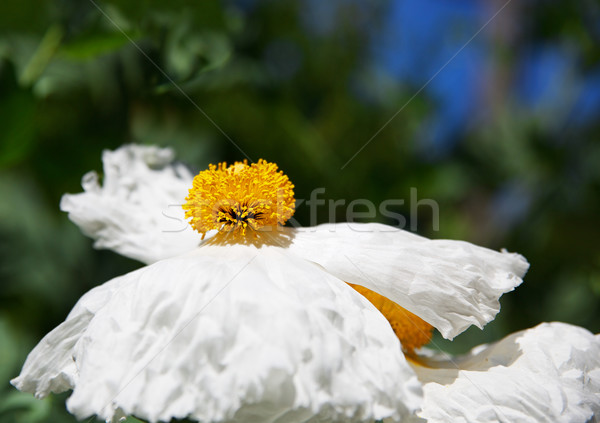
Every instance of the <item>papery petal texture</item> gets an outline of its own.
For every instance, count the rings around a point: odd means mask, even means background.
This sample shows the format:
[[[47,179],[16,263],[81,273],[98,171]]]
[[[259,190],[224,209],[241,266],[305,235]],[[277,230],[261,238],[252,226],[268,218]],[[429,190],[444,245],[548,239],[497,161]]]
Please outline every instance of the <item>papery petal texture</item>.
[[[596,422],[600,417],[600,335],[594,335],[582,328],[562,323],[544,323],[534,328],[513,334],[494,344],[478,347],[466,356],[448,360],[443,357],[430,360],[431,368],[415,366],[419,378],[424,383],[425,401],[421,415],[430,423],[454,422],[461,423],[471,422],[552,423],[579,423]]]
[[[94,239],[96,248],[114,250],[120,254],[148,264],[189,251],[200,243],[201,236],[187,225],[181,205],[193,180],[193,176],[185,166],[173,162],[174,154],[172,150],[150,146],[132,145],[124,146],[114,151],[104,151],[102,157],[104,172],[102,186],[96,172],[90,172],[83,177],[82,184],[84,192],[77,194],[65,194],[60,203],[61,210],[68,212],[71,220],[78,225],[84,234]]]
[[[502,294],[511,291],[522,282],[522,278],[529,266],[526,260],[518,254],[494,251],[462,241],[442,240],[431,240],[400,229],[380,224],[336,223],[297,230],[289,250],[295,254],[320,265],[333,275],[347,282],[364,286],[388,298],[421,318],[438,329],[445,338],[451,339],[472,325],[480,328],[493,319],[500,309],[499,299]]]
[[[132,274],[118,277],[92,289],[82,297],[68,315],[65,321],[45,336],[30,353],[27,358],[20,375],[10,382],[21,391],[33,393],[37,398],[43,398],[52,393],[60,393],[73,388],[78,378],[78,373],[74,353],[74,348],[81,340],[95,314],[107,304],[113,296],[118,294],[121,288],[121,283],[127,281]]]
[[[70,385],[74,390],[66,405],[79,419],[95,414],[108,419],[124,415],[134,415],[152,422],[188,417],[205,422],[369,422],[388,417],[396,422],[419,409],[421,404],[421,386],[401,352],[399,342],[384,317],[363,297],[343,282],[314,265],[298,258],[277,247],[219,246],[205,245],[183,256],[164,260],[116,279],[84,296],[64,323],[48,335],[30,355],[21,374],[13,383],[21,389],[44,395],[52,389],[38,369],[45,367],[44,374],[68,374],[60,388]],[[69,328],[73,333],[53,364],[42,353],[57,342]],[[85,320],[85,325],[74,325],[72,320]]]

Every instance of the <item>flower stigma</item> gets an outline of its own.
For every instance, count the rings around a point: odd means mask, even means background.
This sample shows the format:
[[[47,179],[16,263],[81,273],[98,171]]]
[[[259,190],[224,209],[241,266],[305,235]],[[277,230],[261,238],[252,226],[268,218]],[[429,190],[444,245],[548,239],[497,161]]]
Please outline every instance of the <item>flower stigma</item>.
[[[286,175],[274,164],[261,159],[256,163],[248,164],[246,160],[228,166],[226,162],[209,165],[209,169],[202,171],[194,177],[193,186],[190,190],[183,208],[191,226],[204,237],[207,232],[214,229],[244,236],[249,228],[254,236],[261,229],[273,228],[284,224],[294,213],[295,198],[293,190],[294,186]]]

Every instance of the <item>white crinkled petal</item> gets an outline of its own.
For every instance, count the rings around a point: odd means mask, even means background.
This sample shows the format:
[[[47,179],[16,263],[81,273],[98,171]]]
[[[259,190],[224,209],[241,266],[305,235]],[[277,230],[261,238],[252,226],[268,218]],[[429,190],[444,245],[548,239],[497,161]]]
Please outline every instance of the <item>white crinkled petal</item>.
[[[73,353],[75,346],[87,328],[97,311],[104,307],[113,296],[118,295],[122,282],[127,282],[127,275],[116,278],[90,290],[80,299],[70,313],[65,321],[44,337],[30,353],[27,358],[20,376],[12,380],[12,384],[22,391],[33,393],[39,398],[43,398],[52,393],[59,393],[74,388],[78,376],[78,372]]]
[[[21,391],[34,393],[37,398],[45,398],[50,392],[59,393],[69,390],[74,386],[77,370],[71,354],[75,345],[79,340],[93,316],[91,313],[81,313],[63,323],[46,335],[29,355],[24,366],[21,376],[14,379],[10,382]]]
[[[193,176],[185,166],[173,163],[174,155],[171,149],[162,149],[154,146],[126,145],[114,151],[104,151],[102,156],[104,172],[102,187],[98,181],[98,175],[92,171],[83,177],[82,184],[84,192],[77,194],[65,194],[60,203],[61,210],[68,212],[71,220],[79,226],[84,234],[94,239],[96,248],[113,250],[122,255],[147,263],[151,263],[189,251],[200,243],[200,235],[191,229],[185,221],[184,212],[181,206],[192,184]]]
[[[93,290],[84,297],[57,331],[79,317],[91,315],[75,340],[62,348],[62,356],[50,364],[39,349],[56,343],[59,332],[50,333],[31,354],[15,384],[32,392],[41,392],[39,367],[53,366],[52,374],[62,372],[63,363],[69,359],[70,383],[74,390],[66,405],[79,419],[95,414],[108,419],[129,413],[153,422],[186,417],[209,422],[369,422],[387,417],[397,421],[421,407],[421,386],[401,352],[399,343],[385,318],[363,297],[343,282],[314,265],[275,247],[257,248],[237,245],[224,247],[206,245],[183,256],[161,261],[112,281],[110,287]]]
[[[562,323],[545,323],[531,329],[513,334],[494,344],[477,347],[467,356],[449,361],[439,358],[435,368],[415,366],[418,376],[424,384],[425,401],[421,415],[430,423],[455,422],[459,423],[474,422],[485,423],[500,422],[523,423],[576,423],[597,422],[600,417],[600,335],[594,335],[582,328]]]
[[[482,327],[494,318],[500,308],[499,299],[502,294],[511,291],[522,282],[522,278],[529,266],[526,260],[518,254],[494,251],[462,241],[442,240],[432,240],[392,227],[380,224],[341,223],[320,225],[316,227],[297,229],[289,248],[291,252],[322,266],[330,273],[345,281],[364,286],[385,296],[437,328],[445,338],[451,339],[472,325]]]

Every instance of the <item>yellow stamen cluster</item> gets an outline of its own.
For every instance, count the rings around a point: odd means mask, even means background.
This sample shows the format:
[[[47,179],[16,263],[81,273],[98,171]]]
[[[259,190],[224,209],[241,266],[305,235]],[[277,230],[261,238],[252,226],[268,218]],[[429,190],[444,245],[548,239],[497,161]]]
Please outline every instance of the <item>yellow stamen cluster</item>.
[[[245,235],[248,228],[256,232],[262,228],[282,225],[294,214],[294,186],[286,175],[278,169],[276,164],[267,162],[261,159],[257,163],[237,162],[229,166],[224,162],[217,165],[210,165],[208,170],[202,171],[194,178],[192,187],[183,207],[186,217],[193,228],[204,235],[209,230],[216,229]]]
[[[399,305],[385,297],[360,285],[348,284],[365,297],[386,317],[400,341],[404,352],[410,355],[417,349],[428,343],[431,339],[433,330],[432,326],[417,316],[401,307]]]

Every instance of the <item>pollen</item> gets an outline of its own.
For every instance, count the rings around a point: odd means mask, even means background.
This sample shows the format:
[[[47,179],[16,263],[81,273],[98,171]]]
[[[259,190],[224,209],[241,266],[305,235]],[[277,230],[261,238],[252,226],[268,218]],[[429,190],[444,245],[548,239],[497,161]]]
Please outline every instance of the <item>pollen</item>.
[[[284,224],[293,215],[295,202],[293,190],[294,186],[286,175],[274,164],[261,159],[256,163],[248,164],[246,160],[228,166],[225,162],[214,165],[196,175],[183,208],[191,226],[204,236],[207,231],[215,229],[246,236],[247,232],[254,234],[262,229],[276,227]]]
[[[427,344],[431,339],[433,331],[433,327],[422,319],[385,297],[360,285],[348,284],[366,298],[385,316],[401,343],[403,351],[409,355],[413,355],[415,350]]]

